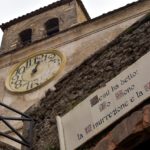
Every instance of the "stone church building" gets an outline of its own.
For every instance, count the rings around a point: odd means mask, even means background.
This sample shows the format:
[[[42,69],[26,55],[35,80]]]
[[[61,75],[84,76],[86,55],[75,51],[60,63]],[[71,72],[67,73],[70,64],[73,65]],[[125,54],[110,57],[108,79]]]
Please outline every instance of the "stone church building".
[[[92,19],[90,17],[81,0],[61,0],[5,23],[0,26],[4,33],[0,50],[0,102],[7,105],[32,117],[34,121],[31,136],[28,131],[30,128],[29,123],[14,120],[10,121],[1,119],[3,117],[20,117],[17,113],[0,106],[0,150],[60,150],[60,132],[58,135],[58,125],[56,120],[56,116],[63,116],[75,108],[95,91],[104,87],[113,79],[129,67],[143,58],[150,50],[150,0],[140,0]],[[75,148],[71,149],[86,150],[149,150],[150,146],[150,105],[147,97],[143,102],[126,113],[112,123],[102,131],[87,140]],[[23,146],[7,137],[19,138],[14,131],[7,126],[8,121],[18,133],[23,135],[30,142],[30,146]],[[147,84],[147,91],[150,86]],[[75,120],[72,124],[76,124]],[[110,100],[113,102],[113,98]]]

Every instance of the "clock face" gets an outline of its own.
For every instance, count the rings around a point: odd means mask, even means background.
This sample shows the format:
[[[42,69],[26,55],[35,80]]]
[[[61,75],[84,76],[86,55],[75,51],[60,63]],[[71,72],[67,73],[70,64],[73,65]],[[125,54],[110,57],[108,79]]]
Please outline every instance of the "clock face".
[[[40,87],[49,81],[51,81],[61,70],[64,66],[65,62],[65,58],[62,53],[59,52],[55,50],[51,50],[53,51],[45,51],[37,53],[28,58],[15,67],[11,73],[10,74],[6,81],[6,87],[9,91],[14,92],[19,92],[17,93],[24,92],[28,92],[34,89],[36,89]]]

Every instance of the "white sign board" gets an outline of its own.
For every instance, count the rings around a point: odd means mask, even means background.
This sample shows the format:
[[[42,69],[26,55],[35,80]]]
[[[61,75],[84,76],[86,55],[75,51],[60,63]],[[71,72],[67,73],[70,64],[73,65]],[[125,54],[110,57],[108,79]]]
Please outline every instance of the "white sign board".
[[[95,135],[102,131],[121,117],[128,112],[145,100],[150,96],[150,52],[149,52],[138,60],[138,61],[133,64],[109,82],[108,82],[104,88],[99,89],[92,94],[68,113],[61,118],[57,116],[59,132],[61,145],[61,149],[66,150],[73,150],[78,147],[91,138]]]

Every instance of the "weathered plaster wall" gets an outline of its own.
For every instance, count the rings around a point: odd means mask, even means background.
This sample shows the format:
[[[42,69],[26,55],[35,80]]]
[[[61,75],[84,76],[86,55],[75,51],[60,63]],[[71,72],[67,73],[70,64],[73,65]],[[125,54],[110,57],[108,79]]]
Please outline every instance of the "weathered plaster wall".
[[[5,103],[10,105],[15,108],[19,108],[20,110],[24,111],[32,105],[37,102],[45,95],[45,91],[46,91],[51,87],[53,87],[58,80],[71,70],[72,70],[81,63],[85,59],[91,55],[100,47],[102,47],[115,37],[117,35],[121,32],[116,31],[119,27],[123,29],[122,30],[128,26],[129,26],[129,22],[125,22],[123,23],[112,27],[107,30],[97,32],[87,36],[86,35],[80,39],[80,38],[77,40],[73,40],[73,41],[66,44],[64,44],[60,46],[53,46],[53,42],[51,41],[44,42],[40,45],[41,44],[34,45],[33,47],[26,49],[22,49],[22,50],[12,54],[7,55],[6,58],[7,59],[3,58],[1,65],[5,65],[0,69],[0,76],[2,88],[3,93],[1,93],[1,100]],[[44,49],[48,49],[51,48],[55,48],[59,50],[65,54],[67,58],[67,63],[62,73],[58,76],[50,83],[36,91],[26,94],[13,94],[7,91],[4,87],[4,82],[10,71],[13,66],[18,62],[22,61],[24,57],[30,56],[32,53],[43,50]],[[133,22],[140,17],[132,19],[134,20],[130,20],[130,23],[134,23]],[[11,115],[6,110],[5,115]],[[21,125],[16,125],[14,126],[18,127]],[[13,64],[14,62],[14,65],[10,65]],[[56,42],[59,43],[59,41]],[[51,45],[52,47],[49,46]]]
[[[9,145],[7,145],[4,143],[0,142],[0,150],[19,150],[17,149],[16,148]]]
[[[2,138],[2,140],[1,141],[3,141],[3,146],[0,141],[0,150],[1,150],[1,147],[3,148],[5,146],[5,147],[10,147],[10,149],[8,149],[8,150],[20,150],[20,145],[18,144],[15,145],[14,141],[13,141],[7,138]],[[20,140],[20,138],[15,133],[13,133],[10,131],[10,134],[9,135],[12,136],[12,137],[17,139]],[[21,135],[22,131],[20,130],[20,131],[18,130]],[[7,148],[6,149],[2,149],[2,150],[7,150]],[[5,145],[6,144],[6,145]],[[12,148],[11,148],[12,147]]]
[[[150,50],[150,15],[143,19],[145,20],[141,20],[128,29],[126,31],[104,48],[100,50],[74,70],[67,75],[61,81],[55,85],[56,87],[56,91],[47,91],[46,95],[41,101],[39,107],[32,107],[28,112],[34,118],[37,120],[34,127],[33,144],[33,149],[40,150],[45,150],[49,148],[57,150],[59,147],[58,135],[57,130],[55,117],[58,115],[63,115],[70,110],[81,101],[83,100],[97,89],[104,86],[105,84],[126,68],[133,63]],[[98,142],[107,134],[108,130],[101,134],[95,139],[88,142],[80,148],[81,150],[86,149],[93,149],[97,144],[96,150],[98,149],[103,150],[105,149],[105,147],[101,148],[103,143],[97,145]],[[129,116],[130,119],[133,119],[132,122],[133,125],[138,123],[138,119]],[[144,113],[149,112],[149,109],[145,110],[146,107],[143,106]],[[133,116],[136,116],[138,112],[132,111]],[[112,150],[109,145],[105,150]],[[148,122],[147,127],[150,127],[150,122],[146,121]],[[114,129],[116,134],[114,136],[117,134],[118,130]],[[108,142],[106,141],[104,144],[106,146]],[[141,107],[138,113],[141,113]],[[112,127],[108,129],[112,131]],[[120,125],[119,124],[114,126],[116,127]]]
[[[45,92],[52,87],[62,78],[69,72],[74,69],[78,66],[86,59],[95,53],[99,49],[105,46],[127,28],[149,11],[150,5],[150,1],[144,1],[136,5],[125,8],[125,10],[120,10],[116,12],[106,16],[100,17],[91,21],[72,28],[72,29],[60,33],[53,37],[39,42],[27,47],[20,49],[21,50],[12,51],[6,54],[1,53],[0,60],[0,78],[1,90],[3,91],[0,95],[1,101],[9,105],[22,111],[26,111],[30,106],[36,103],[45,96]],[[57,49],[65,54],[67,58],[67,63],[63,71],[50,83],[36,91],[26,94],[13,94],[9,92],[5,89],[4,82],[10,71],[12,67],[25,58],[31,55],[31,54],[42,50],[51,49]],[[17,114],[13,114],[8,111],[3,109],[3,114],[12,116]],[[23,125],[17,122],[13,122],[16,128],[19,128]],[[6,131],[8,130],[0,123],[0,128]]]

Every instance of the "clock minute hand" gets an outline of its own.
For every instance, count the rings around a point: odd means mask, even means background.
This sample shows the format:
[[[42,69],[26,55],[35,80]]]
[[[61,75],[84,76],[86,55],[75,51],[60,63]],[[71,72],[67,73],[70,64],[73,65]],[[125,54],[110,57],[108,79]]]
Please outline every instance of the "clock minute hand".
[[[33,75],[34,74],[37,72],[37,68],[40,63],[39,61],[38,61],[34,69],[33,69],[31,74]]]

